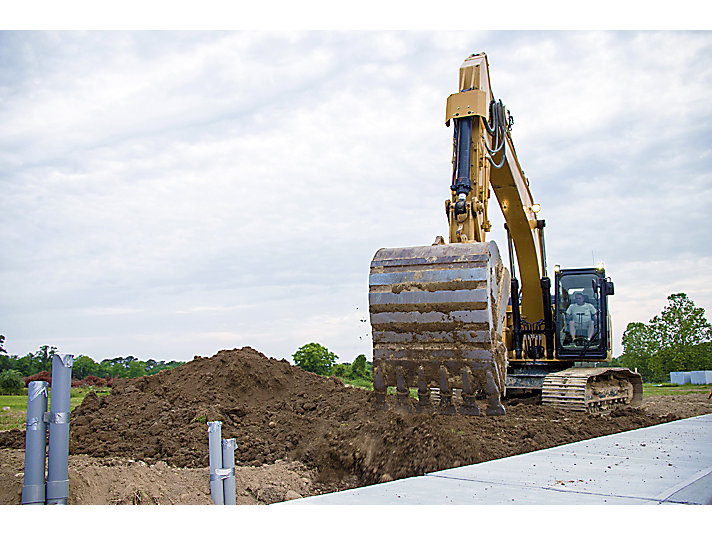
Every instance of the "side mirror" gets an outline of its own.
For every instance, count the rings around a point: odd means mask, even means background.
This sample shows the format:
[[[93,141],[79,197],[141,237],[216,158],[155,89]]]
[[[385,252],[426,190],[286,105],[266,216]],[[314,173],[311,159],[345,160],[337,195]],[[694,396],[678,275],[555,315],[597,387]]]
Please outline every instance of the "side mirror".
[[[608,295],[614,295],[614,283],[609,279],[604,282],[605,284],[605,293]]]

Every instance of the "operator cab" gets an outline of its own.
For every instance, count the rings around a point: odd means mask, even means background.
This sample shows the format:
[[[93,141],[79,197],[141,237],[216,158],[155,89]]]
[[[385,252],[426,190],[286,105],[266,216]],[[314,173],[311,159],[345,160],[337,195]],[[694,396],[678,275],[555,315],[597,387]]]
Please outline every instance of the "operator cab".
[[[607,297],[615,291],[610,279],[606,280],[604,268],[596,268],[555,270],[555,326],[557,353],[559,358],[569,358],[599,360],[606,360],[610,347],[610,333],[608,314]]]

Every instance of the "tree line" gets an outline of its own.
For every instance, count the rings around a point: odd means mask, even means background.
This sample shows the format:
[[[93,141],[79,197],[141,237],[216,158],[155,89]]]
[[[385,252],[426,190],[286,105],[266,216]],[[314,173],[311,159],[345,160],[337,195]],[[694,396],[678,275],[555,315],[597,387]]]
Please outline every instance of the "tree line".
[[[87,355],[80,355],[74,358],[72,370],[72,379],[82,380],[90,376],[108,379],[113,378],[132,378],[155,374],[162,370],[175,368],[185,362],[172,361],[168,362],[151,359],[146,361],[140,360],[132,355],[107,359],[97,362]],[[4,348],[5,337],[0,334],[0,372],[13,371],[23,377],[32,376],[44,371],[50,373],[54,355],[58,354],[57,347],[46,345],[41,346],[35,353],[31,352],[24,356],[9,355]]]
[[[670,372],[705,370],[712,370],[712,326],[705,316],[705,309],[695,306],[694,302],[684,293],[676,293],[667,297],[668,303],[659,315],[654,316],[648,323],[635,322],[629,323],[623,335],[622,342],[624,350],[621,356],[613,360],[612,364],[638,370],[645,382],[670,382]]]

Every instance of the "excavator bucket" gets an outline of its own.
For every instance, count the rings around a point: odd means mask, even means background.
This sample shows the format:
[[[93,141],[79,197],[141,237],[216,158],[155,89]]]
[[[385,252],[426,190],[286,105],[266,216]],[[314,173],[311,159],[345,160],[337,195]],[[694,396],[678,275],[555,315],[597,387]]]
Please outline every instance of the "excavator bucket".
[[[388,386],[396,386],[396,409],[406,411],[427,411],[435,408],[430,401],[431,388],[439,388],[439,410],[442,414],[459,412],[466,415],[480,415],[474,396],[483,390],[488,398],[487,415],[504,414],[500,399],[505,382],[507,362],[502,330],[510,291],[510,277],[502,262],[496,243],[491,241],[484,243],[463,243],[378,250],[371,264],[369,282],[369,307],[373,338],[374,386],[378,407],[387,408],[386,394]],[[417,388],[418,401],[415,409],[409,396],[410,388]],[[461,390],[460,398],[452,400],[454,389]]]

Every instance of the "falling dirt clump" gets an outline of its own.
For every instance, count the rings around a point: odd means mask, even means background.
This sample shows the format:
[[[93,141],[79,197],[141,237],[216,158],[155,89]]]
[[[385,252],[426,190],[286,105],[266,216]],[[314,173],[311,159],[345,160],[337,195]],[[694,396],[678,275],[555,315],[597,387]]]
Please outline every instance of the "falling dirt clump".
[[[344,385],[341,380],[312,374],[281,360],[269,358],[250,347],[221,351],[211,358],[199,357],[177,368],[135,379],[118,380],[109,396],[99,397],[91,392],[71,414],[70,454],[115,462],[117,457],[143,462],[143,469],[195,469],[207,487],[208,446],[207,421],[222,421],[222,438],[237,438],[236,464],[242,477],[238,482],[238,497],[242,502],[267,503],[381,482],[509,456],[665,422],[712,411],[712,401],[695,408],[699,412],[682,415],[663,407],[653,410],[625,408],[606,414],[563,412],[553,408],[519,401],[505,402],[506,415],[498,417],[402,413],[376,410],[373,392]],[[118,483],[110,489],[118,503],[134,500],[165,502],[161,488],[143,488],[143,494],[122,494]],[[24,432],[0,433],[0,447],[24,448]],[[138,468],[134,464],[121,466],[128,475]],[[266,481],[264,469],[275,469]],[[180,471],[182,477],[194,475]]]

